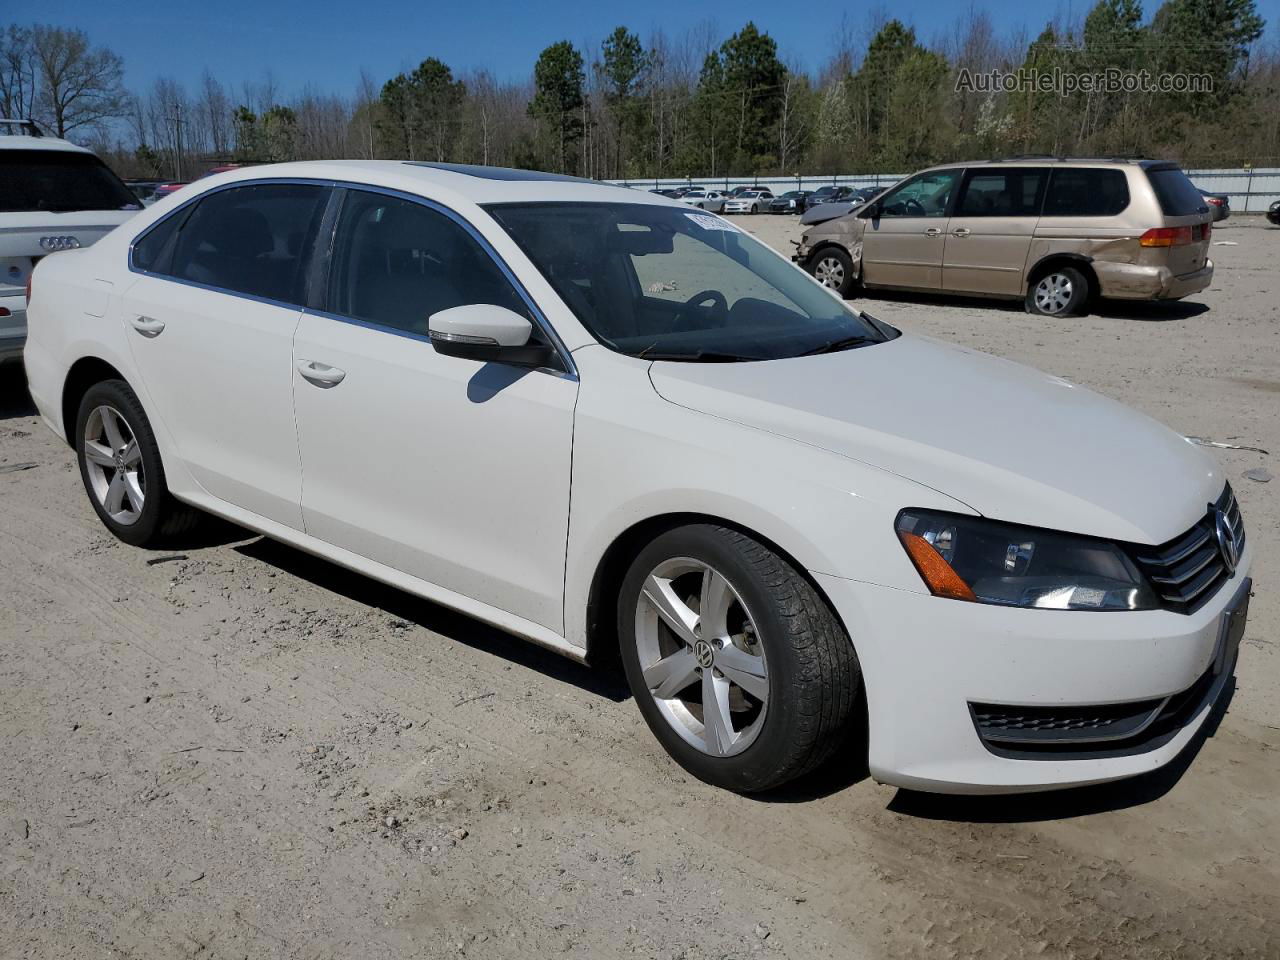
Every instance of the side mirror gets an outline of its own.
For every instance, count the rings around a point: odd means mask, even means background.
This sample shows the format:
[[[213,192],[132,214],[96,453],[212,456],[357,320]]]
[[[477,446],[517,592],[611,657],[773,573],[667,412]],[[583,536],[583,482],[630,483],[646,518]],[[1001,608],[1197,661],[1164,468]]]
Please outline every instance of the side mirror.
[[[553,353],[549,346],[530,342],[533,327],[527,319],[507,308],[489,304],[472,304],[447,309],[429,316],[429,336],[434,349],[442,355],[529,367],[545,366],[551,362]]]
[[[879,219],[882,212],[882,206],[878,199],[867,204],[858,215],[862,218],[873,219]]]

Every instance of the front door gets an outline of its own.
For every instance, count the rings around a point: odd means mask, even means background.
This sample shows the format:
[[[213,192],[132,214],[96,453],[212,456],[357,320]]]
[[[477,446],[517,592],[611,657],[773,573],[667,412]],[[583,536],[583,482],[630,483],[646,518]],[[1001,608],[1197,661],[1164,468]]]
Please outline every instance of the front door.
[[[949,291],[996,295],[1020,296],[1032,239],[1038,220],[1048,175],[1047,168],[994,167],[970,169],[948,223],[945,241],[942,287]]]
[[[121,294],[118,309],[150,403],[147,412],[162,424],[197,483],[213,496],[267,518],[301,530],[301,474],[292,406],[292,339],[300,316],[307,261],[312,236],[331,191],[322,185],[269,183],[215,191],[157,225],[135,245],[133,267],[141,275]]]
[[[942,268],[949,204],[962,171],[958,168],[923,173],[914,177],[887,193],[872,210],[878,216],[868,217],[863,235],[861,277],[866,284],[939,290],[942,285]]]
[[[562,633],[572,434],[577,381],[556,370],[530,370],[445,356],[434,351],[428,337],[428,318],[438,311],[465,304],[488,303],[511,308],[539,324],[530,306],[471,231],[442,210],[422,202],[356,189],[346,191],[336,229],[324,312],[304,312],[295,341],[294,397],[304,474],[303,511],[307,534],[399,571]]]

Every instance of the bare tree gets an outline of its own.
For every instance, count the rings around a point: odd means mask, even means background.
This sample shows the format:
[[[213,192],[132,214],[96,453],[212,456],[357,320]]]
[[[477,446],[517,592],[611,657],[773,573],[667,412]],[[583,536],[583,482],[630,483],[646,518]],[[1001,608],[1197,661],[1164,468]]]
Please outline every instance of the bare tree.
[[[42,117],[60,138],[72,131],[98,127],[106,121],[124,115],[128,99],[122,85],[123,65],[120,57],[108,49],[91,47],[87,34],[80,30],[38,25],[32,28],[30,33],[38,90],[36,105]]]
[[[34,50],[30,29],[16,25],[11,25],[0,34],[0,115],[8,118],[23,119],[33,117],[37,86]]]

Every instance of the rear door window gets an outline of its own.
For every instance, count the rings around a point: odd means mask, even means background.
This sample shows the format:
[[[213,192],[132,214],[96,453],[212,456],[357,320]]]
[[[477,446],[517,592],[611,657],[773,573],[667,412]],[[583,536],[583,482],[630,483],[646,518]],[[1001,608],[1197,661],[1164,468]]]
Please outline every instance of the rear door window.
[[[1153,169],[1146,171],[1162,211],[1167,216],[1189,216],[1207,212],[1207,205],[1200,192],[1190,181],[1181,169],[1169,167]]]
[[[0,150],[0,212],[70,212],[90,210],[136,210],[142,208],[139,200],[102,161],[92,154],[66,150],[7,150]]]
[[[252,184],[211,193],[199,201],[179,232],[167,275],[232,292],[293,304],[302,304],[306,265],[316,229],[330,193],[329,188],[314,184]]]
[[[1038,216],[1049,171],[1043,168],[1016,168],[1010,169],[972,171],[968,176],[965,187],[953,215],[959,217],[983,217]]]
[[[1128,206],[1130,198],[1125,171],[1119,169],[1060,167],[1052,170],[1042,216],[1111,216],[1119,214]]]

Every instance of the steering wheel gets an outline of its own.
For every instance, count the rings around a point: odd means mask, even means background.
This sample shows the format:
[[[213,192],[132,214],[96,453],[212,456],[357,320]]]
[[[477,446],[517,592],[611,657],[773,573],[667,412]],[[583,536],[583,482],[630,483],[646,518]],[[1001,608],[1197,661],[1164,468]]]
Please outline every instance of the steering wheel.
[[[927,212],[922,203],[917,198],[908,198],[904,203],[905,208],[910,215],[919,216],[926,216]]]
[[[700,305],[710,302],[713,312],[714,326],[724,326],[728,323],[729,313],[727,299],[719,290],[708,289],[699,292],[687,299],[677,312],[674,318],[675,325],[679,327],[687,312]]]

